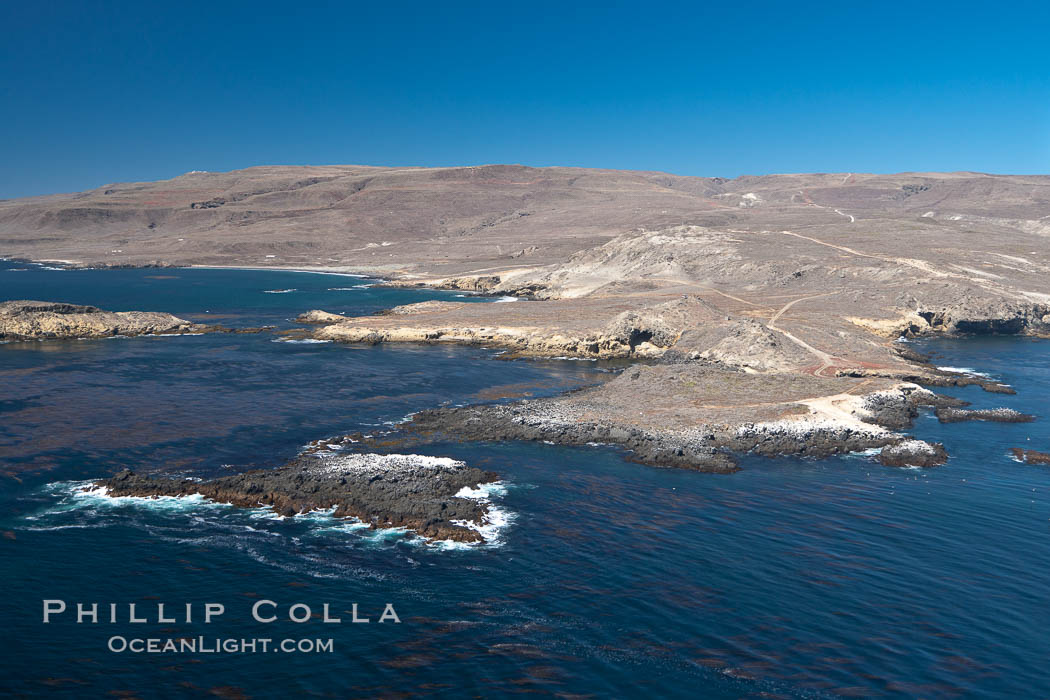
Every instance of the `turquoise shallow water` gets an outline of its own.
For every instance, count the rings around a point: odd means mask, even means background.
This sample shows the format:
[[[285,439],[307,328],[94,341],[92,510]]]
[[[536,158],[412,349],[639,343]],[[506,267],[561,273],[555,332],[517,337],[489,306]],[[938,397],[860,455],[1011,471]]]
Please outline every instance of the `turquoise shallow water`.
[[[709,475],[629,464],[613,449],[573,449],[541,444],[447,444],[428,447],[426,453],[455,457],[505,474],[505,494],[493,496],[508,519],[496,546],[453,550],[423,545],[403,533],[372,533],[320,516],[282,520],[257,512],[193,502],[135,503],[72,495],[77,482],[128,466],[201,475],[278,464],[314,438],[352,430],[381,430],[415,409],[522,393],[549,394],[586,383],[608,368],[587,362],[499,360],[491,350],[439,347],[367,347],[278,343],[268,334],[0,344],[0,565],[5,581],[0,691],[85,697],[124,692],[166,697],[210,694],[273,697],[296,693],[326,696],[509,694],[687,697],[888,697],[1045,696],[1050,555],[1050,469],[1018,464],[1006,455],[1012,445],[1050,451],[1047,402],[1050,368],[1046,342],[1004,338],[946,341],[928,345],[941,364],[985,371],[1019,388],[1018,396],[996,396],[971,388],[951,391],[981,407],[1004,405],[1045,417],[1032,425],[942,424],[921,416],[913,434],[944,442],[953,458],[941,469],[889,470],[859,455],[821,461],[744,459],[739,474]],[[206,310],[226,325],[281,323],[309,307],[358,313],[450,294],[352,287],[367,280],[289,272],[188,270],[55,271],[0,262],[0,298],[39,298],[188,314]],[[131,654],[106,651],[111,637],[332,638],[333,654]],[[223,603],[227,612],[215,623],[75,624],[68,614],[46,626],[40,623],[42,598],[139,606]],[[253,622],[248,611],[261,598],[340,613],[344,624]],[[394,604],[402,624],[374,623],[386,602]],[[350,624],[354,602],[373,624]]]

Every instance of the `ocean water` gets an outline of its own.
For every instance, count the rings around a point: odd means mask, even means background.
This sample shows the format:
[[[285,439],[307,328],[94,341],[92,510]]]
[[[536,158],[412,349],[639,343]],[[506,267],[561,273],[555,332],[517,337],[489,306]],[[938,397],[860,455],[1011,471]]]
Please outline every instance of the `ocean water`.
[[[502,515],[494,544],[456,548],[427,545],[405,532],[376,532],[317,513],[291,519],[189,499],[111,499],[77,491],[83,481],[127,468],[201,476],[280,464],[312,439],[344,432],[385,430],[411,412],[436,405],[552,394],[591,382],[614,367],[591,362],[503,360],[492,350],[446,347],[368,347],[278,342],[267,333],[0,344],[0,565],[3,576],[0,690],[22,695],[183,697],[543,695],[693,697],[1046,697],[1050,684],[1043,669],[1050,654],[1050,468],[1018,464],[1007,455],[1012,446],[1050,451],[1048,343],[1001,337],[924,344],[939,365],[972,368],[1014,385],[1018,396],[991,395],[974,388],[948,390],[980,407],[1006,406],[1042,416],[1035,424],[940,423],[924,414],[911,432],[946,444],[952,459],[937,470],[890,469],[859,455],[826,460],[744,458],[738,474],[712,475],[632,465],[613,448],[567,448],[543,444],[437,444],[418,450],[499,471],[505,480],[488,494]],[[452,294],[362,287],[369,280],[292,272],[195,270],[60,271],[0,262],[0,297],[74,301],[108,308],[203,313],[231,327],[280,323],[311,307],[356,314]],[[118,653],[107,650],[109,639],[202,637],[214,638],[332,639],[332,653]],[[70,612],[42,625],[42,599],[100,604],[100,624],[78,623]],[[277,602],[279,620],[265,625],[251,619],[251,606],[261,598]],[[288,605],[308,604],[316,617],[300,625],[287,619]],[[226,612],[208,625],[200,619],[206,602],[224,604]],[[156,604],[180,612],[175,623],[156,623]],[[395,608],[401,624],[377,622],[387,602]],[[127,623],[129,602],[152,621]],[[120,604],[122,622],[108,624],[108,603]],[[342,624],[321,621],[324,603]],[[195,604],[192,622],[181,619],[185,603]],[[354,603],[368,624],[350,622]]]

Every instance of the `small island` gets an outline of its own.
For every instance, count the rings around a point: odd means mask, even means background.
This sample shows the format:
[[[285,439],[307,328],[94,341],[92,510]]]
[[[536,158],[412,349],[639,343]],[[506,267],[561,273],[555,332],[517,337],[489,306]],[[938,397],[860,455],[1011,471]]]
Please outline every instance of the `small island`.
[[[29,340],[91,338],[156,334],[174,334],[199,332],[199,325],[167,313],[138,311],[118,312],[105,311],[94,306],[55,302],[22,300],[0,302],[0,340]]]
[[[131,311],[121,312],[106,311],[94,306],[57,302],[22,300],[0,302],[0,341],[61,340],[158,335],[181,335],[211,333],[256,333],[269,330],[273,327],[241,328],[229,328],[225,326],[198,324],[164,312]]]
[[[480,485],[497,481],[498,474],[471,467],[454,459],[416,455],[341,454],[326,450],[315,450],[304,454],[279,468],[248,471],[237,475],[204,481],[143,476],[129,470],[94,483],[112,497],[182,497],[198,494],[212,501],[247,508],[268,508],[282,516],[289,517],[313,511],[331,511],[335,518],[355,518],[375,529],[405,528],[430,541],[484,542],[485,537],[478,531],[487,521],[488,507],[483,500],[465,495]]]

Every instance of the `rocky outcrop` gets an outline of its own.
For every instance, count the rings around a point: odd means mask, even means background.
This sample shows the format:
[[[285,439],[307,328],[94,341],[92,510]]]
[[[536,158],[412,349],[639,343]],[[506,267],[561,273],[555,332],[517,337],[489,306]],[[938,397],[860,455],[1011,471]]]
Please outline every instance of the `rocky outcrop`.
[[[1002,294],[949,285],[931,298],[920,299],[910,294],[902,294],[897,299],[899,315],[898,319],[850,319],[855,323],[881,335],[911,337],[941,334],[952,335],[1025,335],[1046,336],[1050,331],[1050,297],[1039,293],[1032,296],[1049,300],[1044,302],[1006,297]]]
[[[471,276],[447,279],[436,287],[444,289],[471,291],[482,293],[490,293],[500,282],[500,276]]]
[[[461,291],[479,294],[491,294],[495,292],[501,283],[501,278],[497,275],[465,275],[467,276],[440,278],[431,278],[423,280],[409,279],[399,279],[386,281],[382,286],[397,287],[425,287],[433,289],[440,289],[454,291]]]
[[[808,358],[796,345],[786,340],[783,335],[754,320],[748,319],[733,320],[719,331],[721,338],[705,350],[692,352],[690,357],[748,371],[766,372],[775,371],[784,371],[805,363]]]
[[[488,508],[479,500],[457,495],[464,489],[475,489],[481,484],[496,481],[499,476],[451,459],[415,455],[338,454],[319,451],[300,457],[277,469],[252,471],[208,481],[179,480],[142,476],[129,471],[96,482],[96,486],[105,488],[110,496],[147,497],[201,495],[210,500],[246,508],[267,507],[284,517],[317,510],[333,510],[333,516],[339,518],[354,517],[374,528],[407,528],[430,540],[452,540],[464,542],[479,542],[485,540],[477,528],[485,524]]]
[[[305,323],[331,323],[316,331],[314,338],[353,343],[411,342],[424,343],[446,342],[506,348],[521,356],[557,357],[565,356],[601,359],[632,358],[652,359],[661,357],[676,344],[687,329],[708,325],[722,315],[708,303],[694,295],[683,295],[671,301],[621,312],[604,324],[574,324],[563,318],[548,319],[545,326],[534,325],[538,319],[520,315],[510,316],[489,311],[491,320],[505,319],[506,325],[466,325],[474,318],[467,313],[492,305],[431,300],[397,307],[373,317],[346,318],[321,311],[311,311],[299,317]],[[500,306],[541,307],[546,301]]]
[[[64,339],[127,336],[150,334],[172,334],[192,332],[200,332],[195,324],[167,313],[134,311],[126,312],[110,312],[91,306],[39,301],[10,301],[0,303],[0,340]]]
[[[943,445],[939,443],[930,443],[920,440],[905,440],[882,448],[877,460],[885,466],[902,467],[920,467],[925,468],[937,466],[944,464],[948,457]]]
[[[893,377],[903,381],[927,386],[942,387],[956,387],[977,386],[990,393],[1013,395],[1017,393],[1013,387],[997,381],[978,376],[938,370],[931,365],[922,368],[922,372],[915,373],[904,371],[889,372],[881,370],[855,369],[837,371],[835,376],[846,377]]]
[[[345,316],[315,309],[303,313],[296,317],[295,322],[302,324],[318,324],[322,325],[327,324],[338,323],[347,320]]]
[[[462,306],[462,302],[452,302],[436,300],[430,300],[422,302],[402,305],[393,307],[380,313],[388,315],[401,316],[421,314],[453,310]]]
[[[644,342],[659,347],[669,347],[677,341],[684,329],[681,319],[672,319],[667,317],[681,315],[680,304],[672,302],[648,309],[623,312],[607,325],[605,331],[608,336],[617,339],[620,343],[633,348]]]
[[[1041,465],[1050,465],[1050,453],[1041,452],[1033,450],[1020,448],[1011,448],[1010,451],[1014,458],[1026,464]]]
[[[969,402],[953,397],[938,394],[914,385],[904,385],[897,390],[874,392],[863,397],[861,420],[896,430],[900,430],[910,427],[919,414],[921,408],[934,408],[938,410],[969,405]]]
[[[884,430],[870,429],[866,426],[823,419],[818,416],[797,418],[740,426],[723,440],[728,448],[738,452],[745,452],[766,457],[780,457],[785,456],[815,458],[823,458],[863,451],[899,440],[899,436]]]
[[[588,334],[574,335],[531,328],[501,327],[408,326],[388,327],[338,323],[321,327],[314,334],[314,338],[339,342],[375,344],[389,342],[434,343],[443,342],[504,348],[521,355],[545,357],[574,356],[599,359],[659,357],[665,350],[643,340],[631,346],[631,339],[600,334]]]
[[[1009,423],[1025,423],[1034,421],[1036,417],[1032,415],[1024,414],[1008,408],[984,409],[970,410],[951,407],[945,407],[936,409],[935,416],[943,423],[950,423],[968,421],[983,421]]]
[[[917,302],[915,314],[927,323],[925,327],[920,327],[920,332],[940,332],[952,334],[1019,334],[1029,331],[1042,331],[1050,328],[1043,318],[1050,314],[1050,305],[1028,302],[1021,302],[983,294],[969,293],[947,304],[934,304]]]
[[[664,350],[676,344],[687,329],[693,328],[717,316],[718,312],[711,305],[694,295],[685,295],[674,300],[636,310],[622,312],[605,326],[604,335],[633,350],[644,344]]]

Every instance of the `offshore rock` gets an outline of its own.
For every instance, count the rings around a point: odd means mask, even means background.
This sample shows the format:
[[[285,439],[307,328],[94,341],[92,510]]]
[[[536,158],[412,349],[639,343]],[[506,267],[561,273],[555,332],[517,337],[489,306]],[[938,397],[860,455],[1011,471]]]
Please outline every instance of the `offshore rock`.
[[[866,395],[863,400],[863,409],[869,414],[861,420],[892,429],[902,429],[910,427],[918,416],[920,408],[931,407],[940,410],[970,405],[967,401],[949,396],[938,394],[922,388],[905,386],[893,391],[876,392]]]
[[[1035,416],[1018,412],[1012,409],[1004,408],[971,410],[949,407],[936,409],[935,414],[941,423],[949,423],[975,420],[980,421],[1011,423],[1022,423],[1033,422],[1036,418]]]
[[[497,474],[470,467],[457,460],[416,455],[337,454],[317,452],[301,456],[277,469],[252,471],[208,481],[180,480],[142,476],[126,470],[113,477],[94,482],[111,496],[151,497],[201,495],[210,500],[242,507],[268,507],[284,517],[313,511],[334,509],[333,517],[354,517],[374,528],[409,528],[428,540],[484,541],[483,536],[471,526],[483,525],[489,508],[481,501],[456,495],[462,490],[498,480]]]
[[[1014,458],[1026,464],[1043,465],[1050,465],[1050,453],[1041,452],[1033,450],[1020,448],[1011,448],[1010,451]]]
[[[201,332],[195,324],[167,313],[134,311],[124,312],[110,312],[91,306],[54,302],[20,300],[0,303],[0,340],[64,339],[153,334],[169,334]]]
[[[878,461],[885,466],[902,467],[921,467],[925,468],[943,465],[947,460],[947,454],[942,443],[930,443],[920,440],[910,439],[884,447],[878,456]]]

